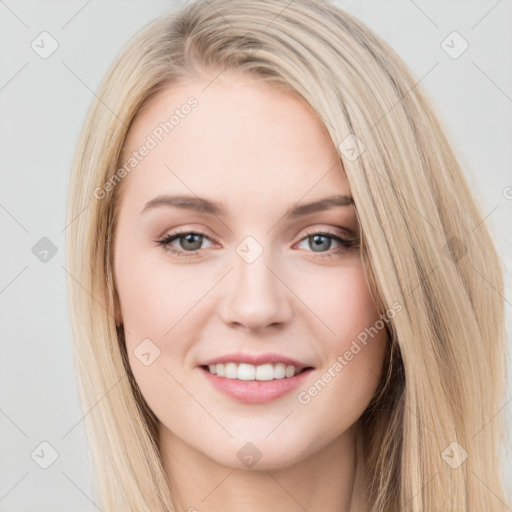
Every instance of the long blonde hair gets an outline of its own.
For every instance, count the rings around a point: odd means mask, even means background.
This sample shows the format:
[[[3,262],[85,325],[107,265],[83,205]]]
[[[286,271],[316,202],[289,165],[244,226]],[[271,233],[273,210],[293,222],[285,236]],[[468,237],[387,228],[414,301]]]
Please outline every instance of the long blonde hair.
[[[361,255],[371,291],[382,313],[397,301],[404,309],[388,323],[392,357],[379,389],[362,418],[367,493],[372,512],[482,512],[504,510],[507,499],[501,474],[503,467],[500,450],[505,439],[504,420],[498,412],[505,402],[506,378],[503,266],[490,234],[435,110],[396,52],[359,21],[328,2],[307,0],[211,0],[194,2],[149,24],[128,44],[109,71],[88,114],[74,160],[68,206],[68,247],[69,297],[79,389],[94,460],[95,478],[104,511],[164,512],[176,510],[160,457],[156,419],[141,395],[128,365],[122,328],[116,327],[114,316],[117,300],[112,270],[112,249],[120,187],[104,188],[119,173],[123,145],[132,120],[157,92],[185,78],[210,77],[231,69],[295,91],[310,104],[325,125],[343,163],[356,208],[362,235]]]

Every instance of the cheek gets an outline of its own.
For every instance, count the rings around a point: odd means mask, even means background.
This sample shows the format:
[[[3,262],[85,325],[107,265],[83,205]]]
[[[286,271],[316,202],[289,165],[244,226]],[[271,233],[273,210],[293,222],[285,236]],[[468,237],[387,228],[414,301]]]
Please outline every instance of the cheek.
[[[190,314],[186,314],[198,300],[201,295],[190,274],[170,265],[162,258],[153,258],[147,254],[132,254],[127,258],[116,258],[116,282],[120,301],[125,334],[126,348],[131,369],[144,398],[151,409],[162,422],[173,425],[173,420],[166,417],[169,413],[169,404],[173,404],[171,410],[179,410],[181,415],[185,415],[193,405],[187,392],[176,383],[181,382],[187,351],[193,343],[194,333],[190,332],[190,319],[194,317],[195,307]]]
[[[364,410],[377,389],[383,369],[386,353],[388,336],[385,322],[379,314],[374,304],[361,264],[336,269],[336,275],[316,274],[316,287],[313,286],[313,277],[309,277],[309,282],[304,283],[303,294],[308,290],[308,306],[318,318],[315,338],[321,346],[323,354],[322,367],[318,372],[317,379],[310,388],[303,389],[298,402],[304,405],[313,404],[311,407],[328,410],[334,402],[340,405],[331,414],[341,420],[348,418],[355,420]]]
[[[116,284],[120,301],[129,363],[135,378],[148,404],[158,416],[163,404],[177,403],[183,411],[190,407],[190,397],[177,385],[173,377],[181,382],[184,374],[189,367],[187,356],[201,332],[204,321],[209,317],[203,312],[207,300],[201,300],[215,284],[218,272],[206,269],[200,273],[191,265],[173,265],[168,261],[160,248],[154,248],[149,251],[123,251],[121,242],[116,250],[115,266]],[[136,242],[129,242],[134,247]]]
[[[359,262],[326,271],[302,273],[302,278],[295,280],[300,286],[300,292],[301,296],[313,315],[317,317],[323,328],[317,339],[322,340],[330,347],[338,350],[367,327],[373,324],[379,317],[368,287],[362,266]]]
[[[172,265],[160,254],[161,248],[155,248],[149,254],[141,251],[139,255],[133,254],[128,257],[116,257],[116,283],[120,300],[124,327],[135,337],[148,337],[162,340],[171,336],[187,317],[187,313],[199,300],[208,289],[208,282],[198,278],[197,273],[192,272],[188,266]]]

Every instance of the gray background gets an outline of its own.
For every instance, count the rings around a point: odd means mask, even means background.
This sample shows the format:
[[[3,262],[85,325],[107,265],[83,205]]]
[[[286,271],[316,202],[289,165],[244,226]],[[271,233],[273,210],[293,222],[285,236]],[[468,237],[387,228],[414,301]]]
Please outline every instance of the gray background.
[[[167,0],[139,1],[44,1],[0,0],[0,136],[1,152],[0,225],[3,250],[0,272],[0,381],[0,436],[1,450],[0,511],[44,511],[99,510],[91,493],[87,449],[74,375],[66,297],[65,246],[66,236],[65,203],[72,155],[86,111],[109,64],[128,39],[144,24],[184,2]],[[486,223],[494,229],[502,257],[511,262],[512,179],[511,166],[512,116],[511,1],[368,0],[337,3],[370,25],[400,53],[437,104],[462,157],[468,163],[468,178],[484,205]],[[451,58],[440,44],[452,31],[458,31],[470,46],[459,58]],[[44,60],[30,45],[45,30],[59,43],[56,51]],[[49,253],[44,263],[31,250],[45,236],[55,245],[56,254]],[[48,442],[58,453],[58,459],[46,470],[37,463],[51,463],[51,449],[39,443]],[[507,303],[509,333],[512,304],[509,263]],[[511,417],[512,402],[506,401],[498,414]],[[512,481],[511,452],[508,448],[508,481]]]

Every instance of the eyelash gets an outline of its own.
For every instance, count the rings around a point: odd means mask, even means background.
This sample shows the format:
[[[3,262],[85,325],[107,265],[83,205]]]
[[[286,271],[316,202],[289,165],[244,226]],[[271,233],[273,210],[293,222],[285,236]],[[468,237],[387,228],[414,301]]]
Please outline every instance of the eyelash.
[[[313,235],[322,235],[337,241],[341,245],[333,252],[317,253],[318,257],[329,258],[336,256],[345,251],[359,246],[358,239],[345,239],[327,230],[315,231],[306,232],[305,236],[300,239],[299,243]],[[200,249],[193,251],[188,251],[178,250],[169,244],[175,240],[190,234],[198,235],[209,239],[209,237],[204,233],[192,231],[182,231],[167,235],[156,241],[159,246],[175,255],[182,257],[200,257],[199,253]]]

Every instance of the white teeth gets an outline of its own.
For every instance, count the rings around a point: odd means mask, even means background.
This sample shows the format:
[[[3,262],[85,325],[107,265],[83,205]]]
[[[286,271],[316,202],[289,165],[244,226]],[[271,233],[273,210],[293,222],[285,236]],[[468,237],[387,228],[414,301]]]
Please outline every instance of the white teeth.
[[[218,365],[213,365],[211,366],[216,366],[216,375],[224,377],[225,375],[225,365],[223,364],[216,364]]]
[[[235,363],[226,363],[225,366],[225,375],[224,375],[226,378],[233,379],[237,378],[237,364]]]
[[[257,366],[245,363],[238,364],[233,362],[208,365],[209,372],[215,375],[231,379],[236,379],[248,381],[268,381],[276,379],[282,379],[292,377],[300,372],[292,365],[286,365],[282,363],[273,364],[269,363]]]
[[[256,371],[256,367],[252,365],[243,363],[242,363],[238,365],[237,378],[241,380],[255,380]]]
[[[272,364],[268,363],[270,364],[266,364],[258,366],[257,365],[255,373],[256,375],[256,380],[265,381],[271,380],[274,379],[276,371],[275,372],[275,368]]]
[[[285,378],[286,374],[286,370],[287,366],[281,363],[279,363],[274,366],[274,378],[278,379],[282,379]]]
[[[295,367],[290,365],[286,367],[285,373],[285,377],[293,377],[295,374]]]

